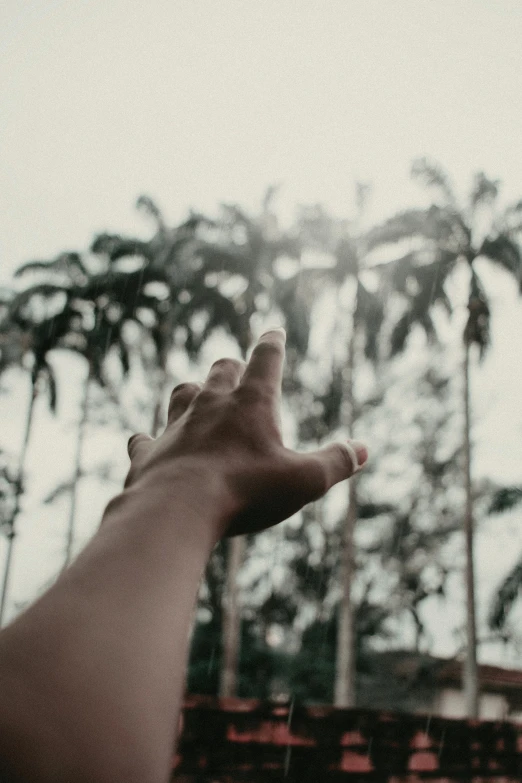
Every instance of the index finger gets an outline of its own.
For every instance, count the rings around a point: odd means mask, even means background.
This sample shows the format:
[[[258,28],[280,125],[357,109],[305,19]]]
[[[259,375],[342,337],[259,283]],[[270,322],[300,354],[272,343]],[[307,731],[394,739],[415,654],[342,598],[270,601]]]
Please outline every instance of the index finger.
[[[263,384],[266,390],[276,395],[280,393],[281,388],[285,353],[286,333],[283,328],[278,328],[265,332],[259,339],[253,351],[242,379],[241,386],[256,385]]]

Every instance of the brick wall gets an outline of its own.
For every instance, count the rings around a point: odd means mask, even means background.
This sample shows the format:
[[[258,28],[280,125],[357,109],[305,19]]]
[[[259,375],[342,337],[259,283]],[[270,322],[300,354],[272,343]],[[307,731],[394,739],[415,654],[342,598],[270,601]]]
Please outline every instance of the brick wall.
[[[346,782],[411,783],[428,780],[434,783],[520,783],[522,779],[522,725],[501,722],[452,720],[434,717],[366,710],[341,710],[329,707],[266,704],[251,700],[219,699],[192,696],[187,699],[184,710],[184,728],[176,759],[174,780],[180,783],[253,783],[275,781],[290,783],[337,783]]]

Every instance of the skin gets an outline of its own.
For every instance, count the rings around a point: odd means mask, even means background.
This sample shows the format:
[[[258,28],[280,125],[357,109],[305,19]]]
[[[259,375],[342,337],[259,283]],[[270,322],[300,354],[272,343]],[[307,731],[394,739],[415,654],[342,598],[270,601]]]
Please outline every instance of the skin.
[[[233,359],[221,359],[213,365],[203,386],[183,383],[172,391],[165,432],[155,440],[144,434],[134,435],[127,444],[131,463],[123,491],[109,502],[96,535],[52,588],[0,634],[0,783],[166,783],[169,777],[182,696],[190,630],[199,581],[214,545],[223,536],[257,532],[282,521],[361,468],[368,456],[365,446],[355,442],[333,444],[316,452],[299,454],[283,446],[280,429],[280,405],[285,332],[279,328],[261,336],[248,364]]]

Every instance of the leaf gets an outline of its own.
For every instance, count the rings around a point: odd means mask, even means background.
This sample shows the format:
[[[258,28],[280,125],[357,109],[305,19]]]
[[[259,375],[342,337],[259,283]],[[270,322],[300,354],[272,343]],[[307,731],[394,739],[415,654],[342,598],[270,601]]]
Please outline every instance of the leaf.
[[[492,514],[501,513],[512,509],[521,504],[522,504],[522,486],[511,486],[501,488],[496,491],[492,499],[488,510],[488,514]]]
[[[157,225],[159,232],[163,233],[166,229],[165,223],[161,211],[152,198],[146,195],[142,195],[138,197],[136,204],[137,209],[141,210],[154,219]]]
[[[108,256],[110,262],[115,262],[122,258],[132,256],[138,256],[143,258],[150,263],[153,259],[154,255],[151,243],[142,240],[103,233],[96,236],[91,245],[91,251],[95,254]]]
[[[57,406],[57,387],[56,378],[53,370],[51,366],[46,363],[45,370],[46,370],[48,386],[49,398],[49,403],[50,409],[53,414],[56,414]]]
[[[43,503],[47,505],[53,503],[64,495],[69,495],[71,492],[75,484],[75,480],[70,480],[66,482],[63,482],[56,487],[43,499]]]
[[[403,351],[408,337],[411,331],[412,323],[411,312],[407,312],[402,315],[393,328],[390,340],[390,356],[393,357],[397,355]]]
[[[518,283],[520,293],[522,293],[522,258],[519,246],[506,234],[499,234],[498,237],[485,239],[480,249],[479,254],[487,257],[492,261],[497,263],[510,272]]]
[[[373,228],[367,233],[365,238],[368,251],[372,250],[383,245],[397,243],[405,239],[409,239],[414,236],[424,236],[427,226],[427,210],[419,209],[412,209],[401,212],[390,218],[382,224]]]
[[[25,263],[15,270],[14,277],[21,277],[28,273],[42,271],[54,273],[66,273],[72,282],[82,281],[88,277],[88,272],[82,261],[81,256],[76,252],[65,252],[58,255],[56,258],[49,261],[34,261]]]
[[[498,194],[500,181],[487,178],[483,172],[479,172],[475,175],[470,197],[470,201],[474,210],[479,206],[492,203],[496,198]]]
[[[430,161],[426,158],[420,158],[415,160],[412,166],[412,176],[419,179],[428,187],[433,187],[439,189],[447,203],[450,205],[455,205],[455,198],[449,178],[440,165],[434,161]]]
[[[358,519],[372,519],[375,517],[385,514],[396,512],[396,508],[394,505],[387,503],[360,502],[357,506],[357,515]]]
[[[519,561],[504,580],[498,590],[492,604],[488,619],[488,624],[491,629],[501,630],[504,627],[508,614],[514,603],[522,586],[522,561]]]
[[[118,341],[118,345],[123,375],[126,376],[130,373],[130,357],[129,353],[128,348],[124,340],[120,337]]]

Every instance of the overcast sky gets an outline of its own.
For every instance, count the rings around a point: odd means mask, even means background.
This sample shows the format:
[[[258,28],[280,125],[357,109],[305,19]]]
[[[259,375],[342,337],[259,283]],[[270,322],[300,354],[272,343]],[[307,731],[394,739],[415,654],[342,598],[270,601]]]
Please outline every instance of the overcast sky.
[[[514,0],[319,0],[197,0],[101,1],[4,0],[0,7],[0,282],[7,282],[11,271],[24,260],[49,257],[64,249],[85,250],[97,230],[148,231],[133,205],[140,192],[150,194],[174,220],[191,206],[212,212],[220,201],[237,201],[254,209],[267,185],[281,182],[280,208],[290,218],[295,203],[321,201],[343,216],[353,210],[353,181],[357,178],[374,184],[369,219],[378,220],[401,208],[427,198],[408,178],[412,158],[424,154],[439,160],[448,169],[460,194],[464,195],[474,172],[481,169],[502,180],[504,202],[522,197],[522,4]],[[522,314],[513,286],[499,274],[494,280],[495,347],[487,367],[476,381],[476,404],[481,415],[478,472],[520,480],[522,419],[519,398]],[[492,577],[488,538],[479,555],[490,585],[522,549],[522,532],[510,520],[497,523],[494,535],[502,542]],[[12,597],[25,598],[45,571],[43,553],[37,562],[33,537],[27,532],[17,554]],[[33,448],[32,464],[41,477],[42,438]]]

